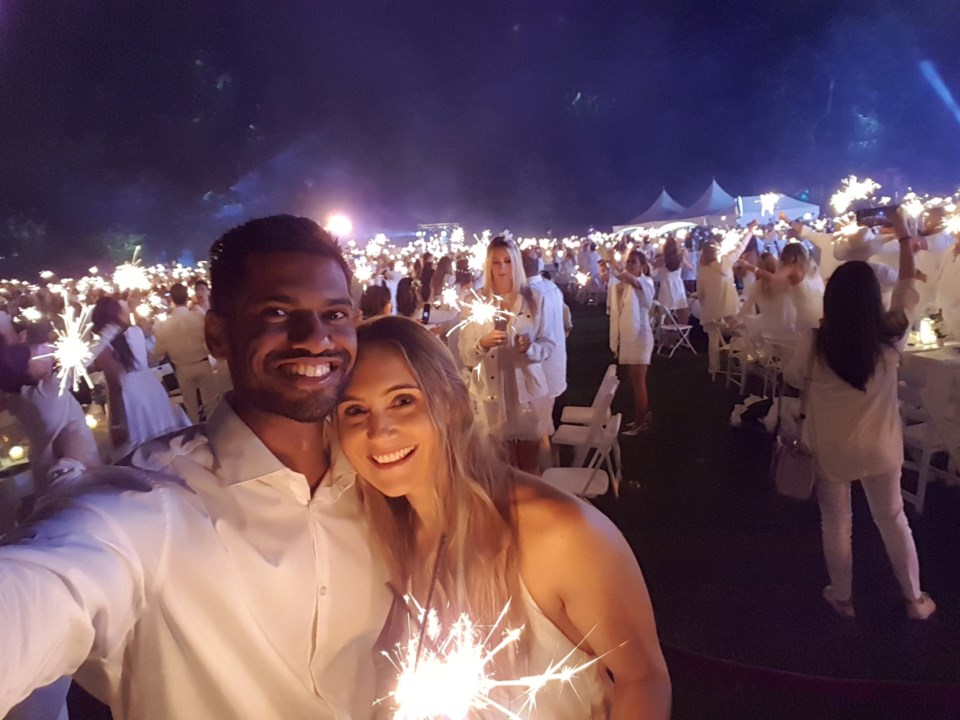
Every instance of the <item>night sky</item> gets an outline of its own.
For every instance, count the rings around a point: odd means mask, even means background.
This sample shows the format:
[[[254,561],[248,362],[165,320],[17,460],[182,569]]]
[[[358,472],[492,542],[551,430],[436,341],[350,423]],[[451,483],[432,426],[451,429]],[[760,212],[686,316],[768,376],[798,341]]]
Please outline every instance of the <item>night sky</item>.
[[[551,2],[332,2],[325,0],[240,1],[0,0],[0,238],[9,252],[12,233],[30,223],[44,237],[78,253],[98,233],[140,233],[150,254],[187,247],[202,251],[220,231],[249,217],[287,210],[320,218],[337,208],[353,216],[360,233],[409,231],[422,222],[459,221],[473,231],[509,227],[518,232],[573,232],[620,223],[642,212],[664,185],[680,203],[691,203],[714,176],[733,195],[776,190],[820,199],[850,171],[932,190],[955,190],[960,184],[960,122],[919,69],[928,60],[955,97],[960,98],[960,4],[954,0],[741,2],[678,0]]]

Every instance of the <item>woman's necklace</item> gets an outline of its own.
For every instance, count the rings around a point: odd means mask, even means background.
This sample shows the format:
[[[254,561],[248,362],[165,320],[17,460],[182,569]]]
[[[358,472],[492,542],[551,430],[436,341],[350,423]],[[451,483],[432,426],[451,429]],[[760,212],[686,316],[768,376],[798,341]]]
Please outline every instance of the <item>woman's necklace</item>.
[[[415,671],[417,667],[422,653],[424,637],[427,625],[427,618],[431,608],[438,576],[441,559],[446,545],[446,535],[442,534],[439,540],[438,547],[434,563],[425,604],[421,621],[414,666]]]

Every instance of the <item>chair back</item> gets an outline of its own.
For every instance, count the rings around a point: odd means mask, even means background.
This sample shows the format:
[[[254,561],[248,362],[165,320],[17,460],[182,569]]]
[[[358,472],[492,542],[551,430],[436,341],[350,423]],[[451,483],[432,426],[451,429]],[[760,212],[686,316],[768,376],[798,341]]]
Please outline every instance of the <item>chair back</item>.
[[[573,466],[582,466],[591,447],[598,443],[604,430],[604,425],[608,417],[609,411],[620,382],[616,375],[606,375],[602,382],[592,405],[592,415],[585,444],[575,447]]]

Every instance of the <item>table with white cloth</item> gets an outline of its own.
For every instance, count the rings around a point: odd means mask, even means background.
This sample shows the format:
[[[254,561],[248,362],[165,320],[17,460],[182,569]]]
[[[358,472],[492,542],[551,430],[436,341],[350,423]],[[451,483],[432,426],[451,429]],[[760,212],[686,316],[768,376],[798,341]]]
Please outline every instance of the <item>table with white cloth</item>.
[[[923,402],[941,442],[947,447],[951,460],[951,469],[960,466],[960,342],[948,342],[939,347],[908,346],[903,353],[900,371],[900,380],[919,387]]]

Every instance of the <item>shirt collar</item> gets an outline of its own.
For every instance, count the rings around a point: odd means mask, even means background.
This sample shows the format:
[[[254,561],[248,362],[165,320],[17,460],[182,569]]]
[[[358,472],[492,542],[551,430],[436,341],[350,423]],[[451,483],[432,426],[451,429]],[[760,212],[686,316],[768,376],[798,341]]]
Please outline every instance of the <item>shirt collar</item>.
[[[304,486],[309,486],[306,477],[285,466],[264,444],[248,425],[240,418],[232,407],[229,394],[217,406],[207,424],[207,435],[209,444],[218,464],[218,474],[223,484],[230,486],[254,480],[264,480],[277,476],[288,478],[295,476],[302,479]],[[326,446],[317,448],[317,452],[327,452],[331,458],[329,468],[314,492],[314,499],[331,502],[336,500],[355,483],[356,472],[341,451],[336,439],[332,423],[325,420],[326,426],[324,436]]]

